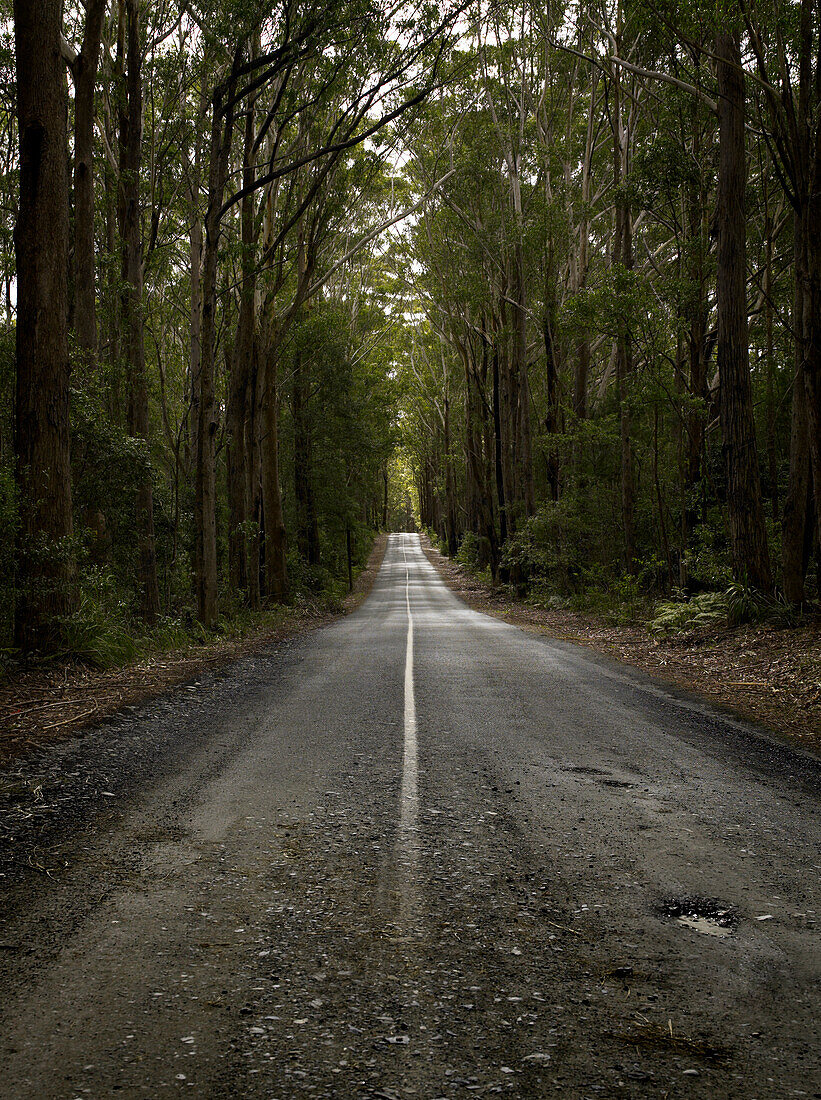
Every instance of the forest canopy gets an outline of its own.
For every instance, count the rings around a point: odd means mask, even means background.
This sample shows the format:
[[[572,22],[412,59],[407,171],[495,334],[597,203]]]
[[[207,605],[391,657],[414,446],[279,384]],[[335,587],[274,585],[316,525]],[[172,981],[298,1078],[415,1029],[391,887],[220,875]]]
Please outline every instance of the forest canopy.
[[[676,599],[732,587],[745,606],[801,607],[816,599],[821,508],[821,13],[817,0],[693,2],[385,4],[380,0],[258,3],[254,0],[0,0],[0,566],[0,646],[13,653],[80,651],[106,621],[127,630],[216,629],[232,614],[309,594],[336,597],[349,583],[376,530],[419,524],[469,567],[548,600],[593,591]]]

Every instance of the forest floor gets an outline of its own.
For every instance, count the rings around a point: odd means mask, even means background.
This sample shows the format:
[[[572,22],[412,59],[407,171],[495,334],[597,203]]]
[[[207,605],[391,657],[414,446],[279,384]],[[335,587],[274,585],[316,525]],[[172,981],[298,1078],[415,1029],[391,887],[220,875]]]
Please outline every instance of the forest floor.
[[[263,613],[242,637],[220,638],[179,651],[158,653],[122,667],[102,669],[77,661],[62,661],[16,671],[0,679],[0,771],[37,748],[63,741],[125,709],[133,708],[205,673],[291,637],[308,632],[339,617],[308,602],[300,602]],[[358,576],[352,592],[344,599],[342,615],[351,613],[365,599],[380,568],[388,537],[380,534],[375,541],[368,563]]]
[[[523,629],[587,647],[638,668],[661,680],[757,723],[809,751],[821,753],[821,622],[790,629],[759,624],[690,632],[667,638],[654,638],[643,624],[613,625],[599,617],[567,609],[547,610],[495,589],[440,553],[424,535],[421,540],[426,554],[451,589],[473,609],[502,619]]]

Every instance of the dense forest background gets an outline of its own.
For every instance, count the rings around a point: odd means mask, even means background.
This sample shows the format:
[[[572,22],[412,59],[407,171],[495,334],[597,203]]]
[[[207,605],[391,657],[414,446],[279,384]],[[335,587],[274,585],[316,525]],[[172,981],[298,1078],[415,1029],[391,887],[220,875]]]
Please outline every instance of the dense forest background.
[[[303,5],[235,0],[0,0],[0,645],[10,653],[55,651],[114,661],[136,635],[169,645],[297,595],[334,601],[350,584],[376,530],[420,524],[468,566],[537,598],[645,608],[667,624],[711,614],[793,618],[817,597],[821,483],[821,23],[815,0],[433,5],[354,0]]]

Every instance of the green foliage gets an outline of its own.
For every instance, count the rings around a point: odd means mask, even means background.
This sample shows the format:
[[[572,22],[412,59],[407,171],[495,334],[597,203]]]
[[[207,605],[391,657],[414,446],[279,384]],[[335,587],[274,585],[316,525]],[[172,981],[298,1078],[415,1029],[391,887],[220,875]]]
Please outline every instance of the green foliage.
[[[678,600],[664,601],[657,604],[652,618],[648,624],[649,631],[653,634],[662,636],[682,633],[702,629],[712,629],[727,625],[728,613],[728,600],[725,592],[707,592],[695,596],[687,600]]]
[[[748,586],[734,583],[722,591],[701,593],[692,597],[659,602],[647,627],[653,635],[666,636],[699,631],[708,631],[747,624],[767,623],[777,626],[797,626],[801,620],[801,610],[789,607],[779,596],[770,596]]]

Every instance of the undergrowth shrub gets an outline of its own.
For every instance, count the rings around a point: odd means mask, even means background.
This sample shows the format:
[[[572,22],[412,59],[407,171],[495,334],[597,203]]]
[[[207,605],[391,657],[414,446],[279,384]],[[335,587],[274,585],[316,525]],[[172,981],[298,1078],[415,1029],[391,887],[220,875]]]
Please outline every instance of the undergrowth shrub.
[[[771,596],[751,587],[735,582],[722,591],[702,593],[691,597],[658,602],[648,626],[650,633],[661,636],[747,624],[768,623],[775,626],[797,626],[801,621],[801,611],[788,605],[780,595]]]

